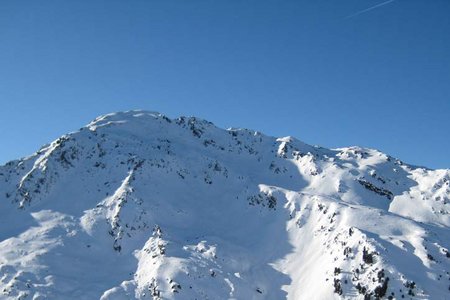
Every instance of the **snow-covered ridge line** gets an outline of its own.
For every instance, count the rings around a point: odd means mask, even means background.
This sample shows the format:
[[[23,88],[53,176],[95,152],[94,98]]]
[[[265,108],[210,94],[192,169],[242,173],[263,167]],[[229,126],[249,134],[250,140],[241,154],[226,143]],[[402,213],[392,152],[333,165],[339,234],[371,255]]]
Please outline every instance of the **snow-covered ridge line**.
[[[377,150],[355,147],[328,149],[308,145],[292,137],[275,138],[247,129],[220,129],[210,122],[194,117],[169,118],[157,112],[129,111],[101,116],[79,130],[63,136],[29,157],[0,166],[0,263],[0,299],[334,299],[445,299],[449,297],[450,263],[450,171],[421,168],[408,165]]]

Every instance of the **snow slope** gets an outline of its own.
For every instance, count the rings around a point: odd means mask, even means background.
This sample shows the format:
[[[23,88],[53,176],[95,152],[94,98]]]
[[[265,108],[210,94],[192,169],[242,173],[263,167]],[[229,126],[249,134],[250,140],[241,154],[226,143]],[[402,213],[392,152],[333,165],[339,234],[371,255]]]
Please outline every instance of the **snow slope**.
[[[202,119],[182,117],[172,120],[156,112],[130,111],[100,117],[78,131],[63,136],[29,157],[0,166],[0,299],[342,299],[450,299],[450,232],[450,171],[425,169],[408,165],[376,150],[354,147],[331,150],[308,145],[292,137],[274,138],[246,129],[221,129]]]

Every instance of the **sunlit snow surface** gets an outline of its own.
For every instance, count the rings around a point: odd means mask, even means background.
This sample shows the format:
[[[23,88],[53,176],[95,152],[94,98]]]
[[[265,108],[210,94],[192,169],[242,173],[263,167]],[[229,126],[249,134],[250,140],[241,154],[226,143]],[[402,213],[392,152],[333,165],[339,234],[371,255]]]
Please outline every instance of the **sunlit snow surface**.
[[[76,132],[64,136],[27,158],[11,162],[0,168],[0,299],[317,299],[363,299],[369,295],[374,299],[450,299],[450,233],[450,171],[413,167],[376,150],[354,147],[331,150],[310,146],[290,137],[276,139],[251,130],[239,129],[223,130],[204,120],[182,117],[172,120],[158,113],[133,111],[103,116]]]

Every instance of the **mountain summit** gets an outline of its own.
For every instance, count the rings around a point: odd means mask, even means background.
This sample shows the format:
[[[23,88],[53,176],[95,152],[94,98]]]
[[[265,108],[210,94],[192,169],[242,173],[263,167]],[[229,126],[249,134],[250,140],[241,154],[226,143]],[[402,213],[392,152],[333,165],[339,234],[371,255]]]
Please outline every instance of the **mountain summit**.
[[[247,129],[220,129],[207,121],[192,117],[172,119],[156,112],[131,111],[101,116],[78,131],[65,135],[26,158],[10,162],[0,168],[0,299],[254,299],[450,299],[450,269],[450,171],[414,167],[376,150],[357,147],[327,149],[308,145],[292,137],[275,138]]]

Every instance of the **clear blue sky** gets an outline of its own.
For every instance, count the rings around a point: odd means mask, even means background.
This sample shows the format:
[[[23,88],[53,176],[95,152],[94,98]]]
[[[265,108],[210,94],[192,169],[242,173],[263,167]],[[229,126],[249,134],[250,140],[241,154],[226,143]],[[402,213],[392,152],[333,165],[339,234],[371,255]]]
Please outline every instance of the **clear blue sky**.
[[[99,115],[111,112],[138,108],[159,111],[171,117],[194,115],[207,119],[222,127],[243,127],[255,129],[276,136],[294,136],[308,143],[331,147],[358,145],[376,148],[414,164],[438,168],[450,168],[450,0],[396,0],[363,13],[357,14],[384,1],[370,0],[312,0],[256,1],[233,0],[221,1],[121,0],[37,1],[1,0],[0,6],[0,163],[30,154],[42,145],[80,127]]]

